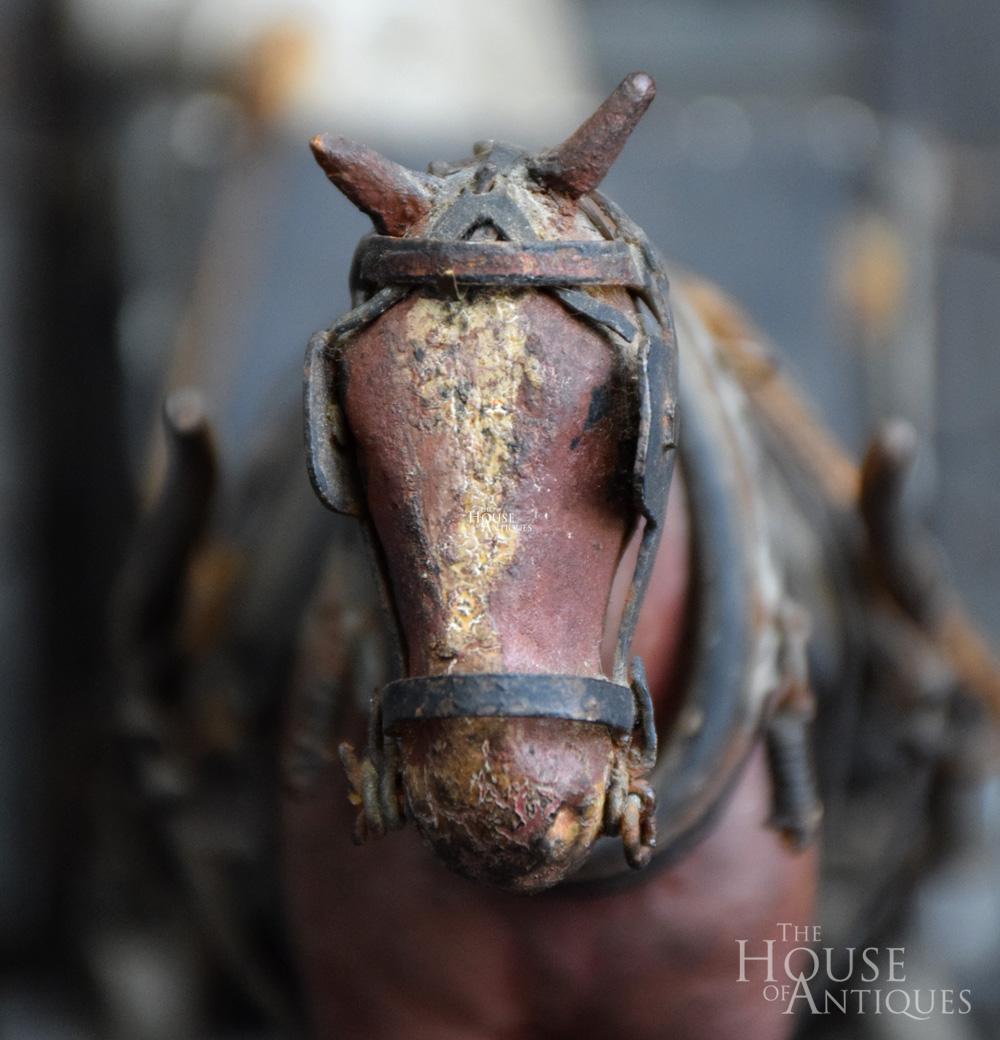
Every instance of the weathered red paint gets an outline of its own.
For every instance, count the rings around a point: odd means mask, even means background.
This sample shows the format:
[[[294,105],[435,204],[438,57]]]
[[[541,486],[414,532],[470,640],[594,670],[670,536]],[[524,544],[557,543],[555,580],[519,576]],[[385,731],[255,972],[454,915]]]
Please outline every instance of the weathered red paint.
[[[485,671],[544,672],[601,676],[600,651],[608,592],[629,529],[630,507],[620,471],[620,439],[628,436],[625,392],[606,338],[568,315],[558,302],[545,295],[525,291],[508,294],[507,321],[517,321],[524,339],[522,363],[533,372],[516,382],[495,369],[512,363],[504,356],[485,356],[467,331],[448,337],[411,318],[424,296],[409,297],[353,340],[343,360],[346,410],[374,524],[385,555],[407,651],[408,675]],[[449,635],[449,597],[459,592],[441,571],[456,564],[441,547],[460,524],[470,537],[480,537],[483,567],[497,562],[496,575],[481,581],[483,628],[491,639],[453,640]],[[508,527],[516,547],[507,560],[489,539],[493,526]],[[469,301],[442,302],[456,324],[464,322]],[[442,395],[450,409],[461,396],[455,423],[442,419]],[[483,430],[478,443],[469,444],[473,422]],[[504,412],[495,423],[480,414],[491,409]],[[455,578],[474,586],[475,578],[459,570]],[[509,439],[502,452],[492,446],[501,436]],[[484,331],[493,339],[500,334],[492,326]],[[512,520],[484,520],[504,513]]]

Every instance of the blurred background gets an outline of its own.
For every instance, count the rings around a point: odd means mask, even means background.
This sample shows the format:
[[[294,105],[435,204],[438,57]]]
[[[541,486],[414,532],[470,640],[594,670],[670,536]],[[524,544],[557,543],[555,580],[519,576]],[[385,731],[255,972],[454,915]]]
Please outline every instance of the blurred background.
[[[213,958],[169,894],[168,857],[153,837],[136,838],[141,801],[114,770],[116,693],[108,623],[114,578],[160,470],[157,424],[166,391],[191,384],[202,389],[217,434],[223,511],[236,511],[261,452],[279,436],[292,445],[284,477],[301,484],[310,523],[322,522],[287,422],[296,409],[305,340],[345,310],[348,258],[367,224],[316,170],[305,143],[319,130],[354,135],[409,166],[465,155],[485,135],[536,148],[561,141],[629,70],[646,69],[658,80],[658,97],[604,186],[674,263],[714,279],[749,311],[850,452],[857,454],[880,417],[904,415],[922,435],[913,502],[940,539],[971,613],[1000,647],[1000,407],[1000,6],[992,0],[669,0],[506,0],[502,5],[423,0],[5,0],[0,10],[0,324],[4,334],[0,383],[0,1035],[3,1039],[257,1037],[277,1035],[213,976]],[[953,807],[964,841],[923,883],[906,944],[934,986],[972,987],[974,1015],[925,1024],[927,1037],[996,1037],[1000,1029],[1000,789],[989,781]],[[864,1024],[874,1037],[903,1035],[891,1016]],[[281,919],[266,894],[258,895],[261,920]],[[253,827],[223,840],[256,849]],[[275,619],[267,635],[277,647],[287,635]],[[282,978],[280,938],[270,940]]]

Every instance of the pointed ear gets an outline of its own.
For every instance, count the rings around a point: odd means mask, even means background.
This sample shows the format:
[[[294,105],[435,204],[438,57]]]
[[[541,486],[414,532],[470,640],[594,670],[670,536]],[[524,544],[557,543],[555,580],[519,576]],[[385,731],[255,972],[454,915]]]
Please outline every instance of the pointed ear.
[[[317,161],[328,177],[351,202],[370,217],[379,233],[399,237],[426,216],[432,204],[431,179],[393,162],[371,148],[343,137],[333,137],[323,134],[312,139],[310,146]]]
[[[594,190],[604,178],[637,123],[655,96],[655,84],[651,76],[643,72],[634,72],[625,78],[608,98],[569,138],[556,148],[540,156],[532,163],[531,170],[536,177],[556,190],[575,198]]]

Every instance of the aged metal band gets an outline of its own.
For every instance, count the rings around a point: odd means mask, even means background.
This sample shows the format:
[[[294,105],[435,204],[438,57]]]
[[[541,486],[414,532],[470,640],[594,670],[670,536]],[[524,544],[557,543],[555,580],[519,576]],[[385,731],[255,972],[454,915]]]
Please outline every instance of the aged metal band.
[[[328,344],[334,344],[339,340],[356,332],[370,324],[406,296],[407,291],[405,287],[397,286],[386,286],[344,315],[324,334]]]
[[[567,675],[535,674],[465,674],[428,676],[396,680],[385,687],[381,694],[383,732],[390,733],[397,724],[409,721],[461,717],[543,717],[602,724],[620,732],[631,733],[636,721],[635,695],[629,687],[596,678]]]
[[[460,284],[537,287],[587,285],[612,285],[638,289],[644,285],[630,245],[622,241],[568,242],[552,241],[523,243],[510,241],[450,241],[431,239],[404,239],[387,236],[371,235],[363,241],[357,260],[359,282],[375,286],[451,282]]]
[[[631,342],[637,334],[637,328],[625,315],[621,310],[599,300],[582,290],[563,288],[552,288],[550,292],[572,313],[604,328],[610,329],[627,342]]]

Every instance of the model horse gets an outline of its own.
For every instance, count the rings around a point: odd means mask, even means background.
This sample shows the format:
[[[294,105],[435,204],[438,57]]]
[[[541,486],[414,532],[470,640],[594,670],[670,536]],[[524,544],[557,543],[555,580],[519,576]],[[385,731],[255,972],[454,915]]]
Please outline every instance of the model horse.
[[[351,266],[352,310],[308,345],[305,392],[309,472],[321,501],[357,526],[331,521],[327,553],[309,558],[312,590],[293,671],[285,756],[284,871],[295,947],[316,1037],[482,1040],[609,1036],[775,1040],[791,1033],[794,1009],[761,996],[771,966],[739,955],[773,940],[773,963],[800,964],[805,927],[831,914],[818,905],[821,830],[827,849],[825,892],[849,888],[825,939],[855,944],[867,936],[926,828],[929,781],[956,745],[948,738],[957,688],[996,693],[996,673],[899,509],[899,488],[913,444],[905,427],[888,426],[856,468],[799,402],[749,324],[719,292],[692,278],[669,284],[663,263],[641,230],[596,190],[655,93],[651,77],[636,72],[561,146],[538,155],[486,140],[468,160],[416,173],[343,138],[316,137],[311,146],[327,177],[374,222]],[[174,436],[198,484],[209,467],[192,430],[171,419]],[[876,783],[879,807],[858,814],[853,794]],[[362,535],[373,569],[359,579]]]

